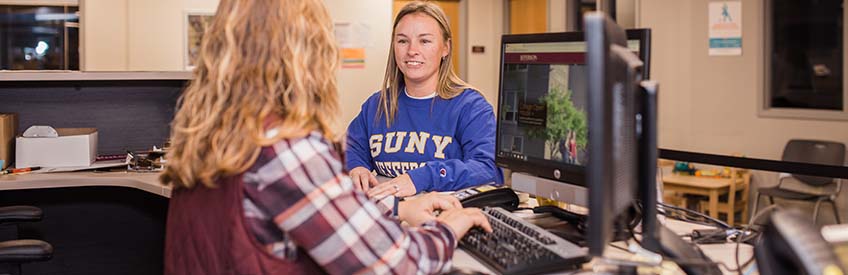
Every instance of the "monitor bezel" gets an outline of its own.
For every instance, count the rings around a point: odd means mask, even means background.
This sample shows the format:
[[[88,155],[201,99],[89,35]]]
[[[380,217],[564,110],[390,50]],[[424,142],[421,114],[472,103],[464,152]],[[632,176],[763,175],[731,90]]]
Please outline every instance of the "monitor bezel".
[[[501,129],[500,116],[496,114],[496,146],[495,151],[496,165],[514,172],[525,173],[538,177],[580,186],[587,187],[585,166],[568,164],[547,160],[522,160],[500,155]],[[502,36],[499,68],[498,99],[497,105],[499,109],[503,100],[502,95],[503,87],[505,49],[507,44],[520,43],[570,42],[586,42],[584,32],[561,32],[557,33],[519,34],[510,34]],[[627,40],[639,40],[639,57],[644,62],[642,74],[643,79],[649,79],[650,49],[650,29],[628,29],[626,32]]]

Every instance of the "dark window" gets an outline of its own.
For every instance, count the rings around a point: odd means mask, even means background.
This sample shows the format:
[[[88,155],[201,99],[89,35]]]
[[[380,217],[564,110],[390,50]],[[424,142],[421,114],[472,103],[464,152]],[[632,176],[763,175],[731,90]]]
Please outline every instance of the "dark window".
[[[771,49],[768,68],[770,89],[768,100],[771,108],[793,108],[843,111],[843,0],[771,0],[767,6],[770,20],[769,44]]]
[[[0,70],[79,70],[79,19],[78,6],[40,6],[0,5]]]

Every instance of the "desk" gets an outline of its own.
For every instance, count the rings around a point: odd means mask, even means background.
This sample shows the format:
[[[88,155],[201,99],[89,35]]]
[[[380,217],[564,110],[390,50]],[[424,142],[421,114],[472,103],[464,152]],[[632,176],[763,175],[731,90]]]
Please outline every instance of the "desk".
[[[736,268],[735,253],[736,243],[726,243],[724,244],[715,244],[699,245],[704,254],[714,261],[723,263],[731,268]],[[480,271],[486,273],[493,274],[495,273],[471,256],[467,252],[462,249],[457,249],[453,258],[453,265],[458,268]],[[674,220],[667,220],[664,225],[678,234],[690,233],[695,229],[706,229],[712,227]],[[753,256],[753,246],[746,244],[741,244],[739,250],[740,263],[745,262]],[[624,258],[629,256],[627,253],[612,247],[606,247],[605,252],[605,257]],[[737,274],[722,267],[721,267],[723,274]],[[590,262],[584,266],[584,269],[591,269]],[[556,274],[570,274],[576,271],[569,271]],[[624,246],[622,243],[617,245]],[[752,264],[747,267],[751,268]]]
[[[83,171],[62,173],[35,173],[0,176],[0,205],[13,205],[22,204],[38,206],[43,210],[44,218],[39,222],[19,224],[20,238],[33,238],[48,241],[54,248],[53,258],[48,261],[24,265],[24,274],[154,274],[161,273],[163,268],[165,225],[171,189],[159,183],[157,173],[98,172]],[[3,232],[12,235],[16,232]],[[3,235],[12,238],[18,237]]]
[[[744,203],[742,210],[742,223],[747,216],[747,205],[748,189],[750,177],[750,173],[745,173],[742,177],[735,176],[731,178],[719,178],[688,176],[674,174],[662,176],[663,185],[664,191],[671,191],[686,194],[702,195],[708,197],[708,210],[711,217],[718,219],[718,214],[719,210],[726,212],[728,217],[727,222],[732,226],[735,222],[735,215],[737,199],[735,195],[736,191],[742,191],[742,199],[739,203]],[[720,208],[719,201],[719,195],[728,194],[728,203]],[[736,174],[735,170],[732,174]]]
[[[159,173],[110,172],[98,172],[82,171],[80,172],[48,173],[31,173],[15,175],[6,175],[0,176],[0,191],[5,190],[39,189],[52,188],[79,187],[94,186],[102,186],[125,187],[137,189],[170,199],[171,192],[171,188],[160,183],[158,179]]]
[[[76,247],[92,243],[74,243],[83,241],[77,236],[64,242],[53,242],[61,239],[57,237],[49,239],[57,248],[61,248],[51,261],[44,263],[47,267],[32,265],[30,271],[62,271],[68,273],[76,268],[90,274],[109,274],[111,270],[105,265],[96,266],[101,270],[93,270],[91,265],[77,266],[82,259],[103,261],[108,260],[113,261],[123,256],[132,257],[130,265],[135,264],[152,266],[152,268],[136,270],[135,273],[142,274],[150,270],[155,270],[161,266],[146,260],[161,261],[161,249],[167,200],[171,194],[171,189],[159,183],[157,173],[98,172],[72,172],[68,173],[54,173],[11,175],[0,176],[0,190],[9,191],[15,190],[48,189],[62,190],[68,187],[130,188],[144,194],[151,194],[161,198],[155,211],[146,210],[141,213],[131,212],[121,217],[122,221],[129,224],[117,231],[122,243],[117,248],[126,247],[127,235],[145,237],[137,242],[160,243],[150,248],[152,255],[140,255],[142,245],[138,245],[132,255],[111,255],[102,256],[102,252],[93,252],[90,248],[79,255],[61,254],[69,251],[80,252]],[[39,202],[54,206],[45,209],[45,220],[37,224],[49,229],[42,233],[48,237],[60,234],[66,238],[72,233],[88,237],[94,235],[109,237],[108,227],[96,226],[94,232],[86,223],[75,220],[73,224],[63,223],[62,215],[76,216],[82,208],[60,209],[55,206],[52,201],[43,197],[43,193],[38,193]],[[734,253],[735,244],[700,245],[706,255],[714,260],[723,262],[731,267],[735,267]],[[492,273],[489,269],[462,249],[458,249],[454,254],[453,266]],[[669,219],[665,225],[677,233],[690,233],[694,229],[708,227]],[[90,218],[111,219],[108,214],[113,210],[97,209],[98,212],[88,212]],[[743,244],[740,250],[740,260],[745,261],[754,253],[751,246]],[[140,198],[133,206],[137,208],[140,204],[151,205],[149,198]],[[61,192],[62,196],[88,195],[89,191],[75,193]],[[607,248],[606,254],[625,254],[614,248]],[[115,250],[107,250],[111,253],[126,253],[126,250]],[[122,205],[105,205],[106,207],[123,208]],[[58,265],[57,270],[49,269],[50,265]],[[125,265],[120,262],[110,262],[111,265]],[[27,198],[15,197],[14,200],[27,200]],[[98,208],[103,208],[104,204],[97,204]],[[111,238],[103,242],[110,244]],[[94,254],[101,257],[89,257]],[[731,273],[723,269],[727,275]],[[132,195],[132,191],[125,195]],[[148,212],[157,212],[152,215]]]

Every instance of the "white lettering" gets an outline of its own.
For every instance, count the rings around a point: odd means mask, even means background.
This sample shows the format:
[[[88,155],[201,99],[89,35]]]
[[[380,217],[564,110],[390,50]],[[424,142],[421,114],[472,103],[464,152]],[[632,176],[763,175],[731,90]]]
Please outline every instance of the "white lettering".
[[[444,137],[435,135],[432,138],[432,139],[436,147],[436,150],[434,154],[434,157],[440,159],[445,159],[444,151],[447,146],[451,143],[452,143],[452,137],[448,136]]]
[[[378,156],[381,152],[382,143],[383,137],[381,134],[375,134],[370,137],[369,142],[371,153],[372,158]]]
[[[394,153],[399,152],[401,148],[407,134],[407,132],[399,131],[401,132],[395,132],[387,133],[386,136],[385,153]],[[397,139],[394,143],[392,142],[395,138],[397,135]]]
[[[408,153],[412,153],[417,150],[419,154],[424,154],[427,139],[430,137],[430,134],[425,132],[420,132],[420,134],[415,132],[409,132],[409,140],[405,149],[404,152]]]

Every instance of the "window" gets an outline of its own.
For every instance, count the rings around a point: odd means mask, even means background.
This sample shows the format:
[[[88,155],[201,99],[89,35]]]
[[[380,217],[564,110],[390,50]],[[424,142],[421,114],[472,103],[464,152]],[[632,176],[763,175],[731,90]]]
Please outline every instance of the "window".
[[[803,118],[848,119],[843,70],[845,60],[844,55],[843,0],[791,1],[766,0],[766,62],[764,72],[766,76],[764,106],[761,113],[768,115]]]
[[[515,122],[517,119],[518,92],[506,92],[504,108],[505,115],[503,119],[509,121]]]
[[[523,149],[524,141],[522,136],[514,136],[511,150],[512,152],[520,154],[523,154]]]
[[[512,147],[513,137],[512,135],[501,135],[501,143],[500,141],[501,146],[500,150],[503,151],[510,152],[512,151]]]
[[[77,6],[47,5],[42,6],[32,5],[0,5],[0,42],[0,70],[79,70],[79,15]]]

